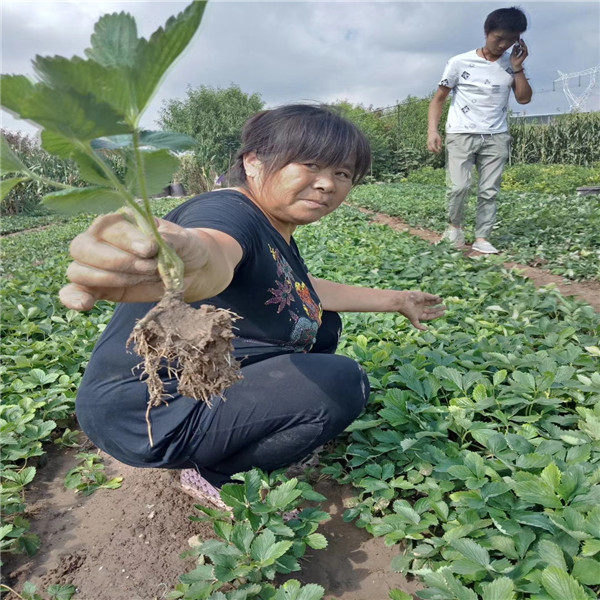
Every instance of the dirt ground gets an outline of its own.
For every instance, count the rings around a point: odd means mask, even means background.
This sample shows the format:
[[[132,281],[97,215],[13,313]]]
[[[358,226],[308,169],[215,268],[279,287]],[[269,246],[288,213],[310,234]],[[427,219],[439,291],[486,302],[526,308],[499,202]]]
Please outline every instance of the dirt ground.
[[[538,288],[552,283],[554,284],[563,296],[572,296],[592,306],[596,312],[600,312],[600,281],[574,282],[560,276],[550,273],[546,270],[513,262],[504,262],[505,268],[516,268],[522,271],[524,276],[530,279]],[[431,243],[438,243],[441,239],[441,235],[431,230],[408,225],[399,218],[365,209],[359,207],[360,211],[371,215],[374,222],[385,224],[397,231],[407,232]],[[465,248],[465,256],[480,256],[477,252]]]
[[[194,501],[178,488],[178,471],[132,468],[102,454],[109,476],[123,476],[123,485],[117,490],[100,489],[86,498],[64,487],[65,473],[76,464],[75,451],[60,451],[49,448],[46,465],[38,468],[38,474],[27,492],[28,514],[34,532],[41,537],[41,549],[33,558],[5,556],[4,574],[7,582],[18,592],[27,579],[38,585],[38,591],[56,583],[76,585],[77,592],[73,600],[161,600],[173,588],[178,576],[194,568],[194,560],[180,558],[180,554],[189,548],[187,540],[196,533],[203,539],[213,537],[212,528],[206,524],[189,521],[188,516],[195,513]],[[329,546],[324,550],[313,550],[305,555],[302,571],[289,575],[305,583],[318,583],[326,589],[325,598],[344,600],[386,600],[390,589],[399,588],[413,594],[419,585],[390,570],[390,562],[397,552],[352,523],[343,523],[344,500],[352,491],[329,481],[321,481],[314,487],[329,499],[321,505],[333,518],[318,529],[328,538]],[[5,597],[16,600],[13,594]]]

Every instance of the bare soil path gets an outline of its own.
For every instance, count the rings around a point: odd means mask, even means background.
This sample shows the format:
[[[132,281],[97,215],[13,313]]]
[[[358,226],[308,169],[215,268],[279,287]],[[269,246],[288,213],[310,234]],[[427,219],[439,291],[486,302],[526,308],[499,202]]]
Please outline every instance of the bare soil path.
[[[563,296],[572,296],[592,306],[596,312],[600,312],[600,281],[574,282],[539,268],[508,261],[503,263],[506,268],[517,268],[538,287],[541,287],[553,283]],[[440,234],[428,229],[413,227],[404,222],[400,218],[362,208],[357,207],[361,212],[371,215],[373,221],[384,224],[397,231],[407,232],[433,244],[437,243],[442,239]],[[478,252],[467,248],[464,252],[466,256],[481,256]]]
[[[53,227],[57,223],[50,223],[45,225],[37,226],[21,230],[0,235],[0,239],[16,236],[21,234],[30,233],[37,231],[39,231]]]
[[[194,560],[180,558],[180,554],[189,548],[187,540],[197,534],[202,540],[215,536],[210,525],[189,521],[188,516],[195,513],[194,501],[178,488],[178,471],[133,468],[122,464],[107,455],[101,454],[109,476],[124,476],[122,487],[115,490],[100,489],[86,498],[64,487],[64,476],[76,463],[75,452],[49,448],[45,467],[38,466],[38,473],[27,494],[28,514],[33,532],[41,537],[41,549],[35,557],[5,556],[4,574],[7,583],[19,592],[27,579],[35,583],[40,591],[53,584],[74,584],[78,590],[72,600],[161,600],[173,589],[179,575],[194,568]],[[293,577],[304,583],[317,583],[325,587],[327,599],[346,600],[386,600],[390,589],[397,588],[412,593],[420,586],[391,571],[390,562],[399,550],[385,546],[382,538],[375,539],[370,534],[343,520],[344,502],[352,490],[328,481],[321,481],[314,487],[329,499],[320,506],[333,516],[320,530],[330,540],[328,549],[308,552],[302,562],[302,571],[281,578],[278,583]],[[6,598],[17,600],[10,593]]]

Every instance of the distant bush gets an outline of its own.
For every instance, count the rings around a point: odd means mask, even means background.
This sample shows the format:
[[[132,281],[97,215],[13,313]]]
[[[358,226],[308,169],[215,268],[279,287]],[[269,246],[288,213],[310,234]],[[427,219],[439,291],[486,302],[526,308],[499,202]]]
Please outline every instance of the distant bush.
[[[195,153],[189,153],[180,157],[180,166],[173,177],[174,181],[182,183],[187,194],[198,194],[212,190],[215,186],[215,179],[218,177],[219,173],[210,159],[204,160]]]
[[[369,140],[371,146],[372,160],[370,175],[379,180],[384,173],[397,172],[397,158],[395,153],[396,147],[395,139],[396,133],[393,122],[381,117],[372,106],[368,107],[359,104],[355,104],[345,101],[338,101],[329,105],[329,108],[357,125]]]
[[[173,99],[165,101],[161,110],[159,124],[162,129],[179,132],[190,136],[197,140],[198,145],[194,150],[195,160],[187,159],[178,177],[187,178],[188,186],[191,181],[198,181],[200,171],[204,169],[208,173],[223,173],[228,169],[239,146],[243,124],[252,115],[263,109],[264,103],[259,94],[247,94],[241,90],[239,86],[233,85],[225,89],[216,87],[202,86],[195,88],[188,88],[185,100]]]

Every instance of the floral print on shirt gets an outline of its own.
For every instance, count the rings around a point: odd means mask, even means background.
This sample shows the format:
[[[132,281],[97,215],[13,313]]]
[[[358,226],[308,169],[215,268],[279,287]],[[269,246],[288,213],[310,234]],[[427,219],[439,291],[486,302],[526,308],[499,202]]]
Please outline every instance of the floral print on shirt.
[[[274,287],[267,289],[271,296],[264,304],[269,305],[277,305],[277,314],[282,313],[286,308],[293,325],[290,340],[291,344],[300,351],[308,351],[316,341],[316,335],[322,319],[322,308],[320,303],[314,301],[310,288],[303,282],[297,280],[291,267],[287,261],[278,250],[269,245],[270,252],[277,265],[277,280]]]

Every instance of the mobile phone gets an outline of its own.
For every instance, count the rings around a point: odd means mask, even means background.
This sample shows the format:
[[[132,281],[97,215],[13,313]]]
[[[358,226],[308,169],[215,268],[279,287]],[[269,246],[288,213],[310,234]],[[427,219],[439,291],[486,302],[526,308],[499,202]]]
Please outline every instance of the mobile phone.
[[[516,52],[516,56],[519,57],[523,52],[523,50],[520,44],[520,43],[517,42],[514,47]]]

